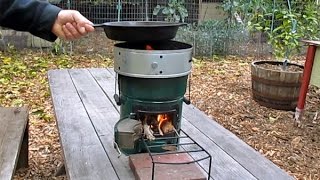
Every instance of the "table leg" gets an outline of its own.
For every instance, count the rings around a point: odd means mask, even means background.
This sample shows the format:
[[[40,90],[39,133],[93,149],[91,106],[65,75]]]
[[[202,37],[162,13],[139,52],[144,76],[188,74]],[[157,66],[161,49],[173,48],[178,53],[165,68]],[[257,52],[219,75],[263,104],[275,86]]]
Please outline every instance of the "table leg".
[[[20,151],[19,156],[17,167],[17,169],[21,168],[25,168],[28,167],[28,160],[29,156],[28,152],[29,146],[28,147],[29,139],[29,120],[27,120],[26,128],[25,129]]]
[[[295,119],[295,124],[299,125],[301,121],[301,119],[303,112],[305,104],[306,97],[310,81],[311,74],[314,60],[316,50],[317,46],[315,45],[309,45],[308,48],[306,59],[303,72],[302,81],[299,94],[299,97],[295,113],[294,121]]]
[[[63,175],[67,174],[66,173],[65,166],[63,163],[60,165],[59,165],[57,170],[54,175],[56,177]]]

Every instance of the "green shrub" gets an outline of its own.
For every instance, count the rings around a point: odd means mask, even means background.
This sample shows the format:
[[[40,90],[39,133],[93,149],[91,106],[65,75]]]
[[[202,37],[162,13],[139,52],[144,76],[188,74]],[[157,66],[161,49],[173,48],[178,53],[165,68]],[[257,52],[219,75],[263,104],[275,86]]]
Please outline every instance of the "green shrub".
[[[181,27],[177,33],[176,40],[188,43],[193,45],[194,49],[194,54],[197,56],[205,56],[222,55],[226,55],[228,51],[229,47],[236,43],[240,43],[244,41],[248,38],[248,34],[241,24],[231,26],[230,24],[223,20],[208,20],[210,21],[205,21],[197,25],[189,25],[185,27]]]
[[[320,29],[319,30],[320,14],[319,7],[316,0],[291,0],[285,1],[263,0],[253,0],[249,1],[245,0],[224,0],[222,7],[229,15],[229,19],[233,19],[234,14],[238,14],[243,21],[247,29],[251,32],[260,32],[268,34],[268,43],[272,46],[274,55],[280,59],[285,58],[289,58],[299,51],[301,47],[300,40],[303,39],[310,39],[315,40],[319,39]]]

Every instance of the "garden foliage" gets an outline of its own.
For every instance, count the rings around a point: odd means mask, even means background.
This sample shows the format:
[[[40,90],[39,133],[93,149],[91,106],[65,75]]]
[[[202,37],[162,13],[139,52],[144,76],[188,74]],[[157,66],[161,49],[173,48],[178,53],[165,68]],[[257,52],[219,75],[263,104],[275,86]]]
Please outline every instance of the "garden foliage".
[[[169,0],[167,5],[158,5],[154,8],[153,12],[153,16],[154,15],[162,14],[165,15],[165,20],[171,22],[184,22],[186,17],[188,17],[188,13],[187,10],[184,5],[186,1],[182,0]]]
[[[193,45],[194,49],[194,55],[202,56],[225,55],[230,52],[231,46],[235,44],[240,44],[247,41],[249,37],[247,32],[243,25],[239,24],[231,24],[227,22],[229,21],[223,20],[211,20],[196,24],[191,24],[185,27],[180,28],[177,34],[176,39]]]
[[[237,14],[239,15],[250,32],[260,32],[268,34],[268,43],[272,46],[274,55],[279,58],[289,58],[297,52],[299,52],[301,45],[299,40],[306,39],[310,39],[315,40],[319,39],[319,33],[320,31],[319,26],[320,16],[319,5],[317,5],[317,0],[286,0],[282,1],[276,0],[225,0],[223,4],[224,11],[228,12],[230,16]]]

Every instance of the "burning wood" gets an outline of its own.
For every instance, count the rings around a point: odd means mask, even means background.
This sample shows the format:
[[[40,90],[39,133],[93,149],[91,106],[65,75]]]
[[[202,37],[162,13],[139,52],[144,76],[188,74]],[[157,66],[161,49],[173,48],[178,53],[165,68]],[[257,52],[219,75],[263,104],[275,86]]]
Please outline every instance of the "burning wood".
[[[147,44],[145,48],[147,50],[154,50],[154,48],[150,45]]]
[[[158,123],[159,121],[158,128],[159,134],[162,136],[167,133],[174,131],[175,128],[174,127],[167,114],[159,114],[157,117]]]
[[[144,134],[147,139],[153,141],[151,140],[155,140],[155,138],[153,134],[154,134],[154,133],[151,128],[148,124],[144,124],[143,126]]]
[[[142,121],[143,126],[143,130],[145,138],[147,138],[149,140],[155,140],[155,136],[153,135],[154,133],[152,129],[151,128],[154,124],[155,123],[151,121],[153,119],[151,117],[151,120],[150,119],[148,115],[145,115],[143,122]]]
[[[161,127],[163,134],[166,134],[174,131],[175,129],[171,122],[167,121],[165,121],[162,125]]]
[[[157,115],[145,115],[145,116],[142,122],[144,135],[148,140],[155,140],[154,132],[157,132],[158,130],[159,135],[163,136],[168,133],[176,131],[173,125],[169,115],[167,114],[159,114]]]

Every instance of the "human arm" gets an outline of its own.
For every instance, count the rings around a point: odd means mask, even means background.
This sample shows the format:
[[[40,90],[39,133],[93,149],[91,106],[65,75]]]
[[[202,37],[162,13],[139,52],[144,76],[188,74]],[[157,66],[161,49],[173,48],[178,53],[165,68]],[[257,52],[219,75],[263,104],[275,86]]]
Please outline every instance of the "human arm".
[[[57,38],[55,34],[51,32],[52,27],[58,14],[61,10],[61,9],[46,2],[41,1],[29,0],[0,0],[0,25],[6,27],[16,30],[21,31],[27,31],[34,35],[42,38],[48,40],[53,41]]]
[[[56,6],[52,5],[48,2],[32,0],[0,0],[0,26],[6,27],[20,31],[28,31],[34,35],[50,41],[54,41],[58,37],[69,40],[76,39],[89,32],[91,32],[95,29],[89,24],[93,24],[79,13],[79,12],[71,10],[62,10]]]

